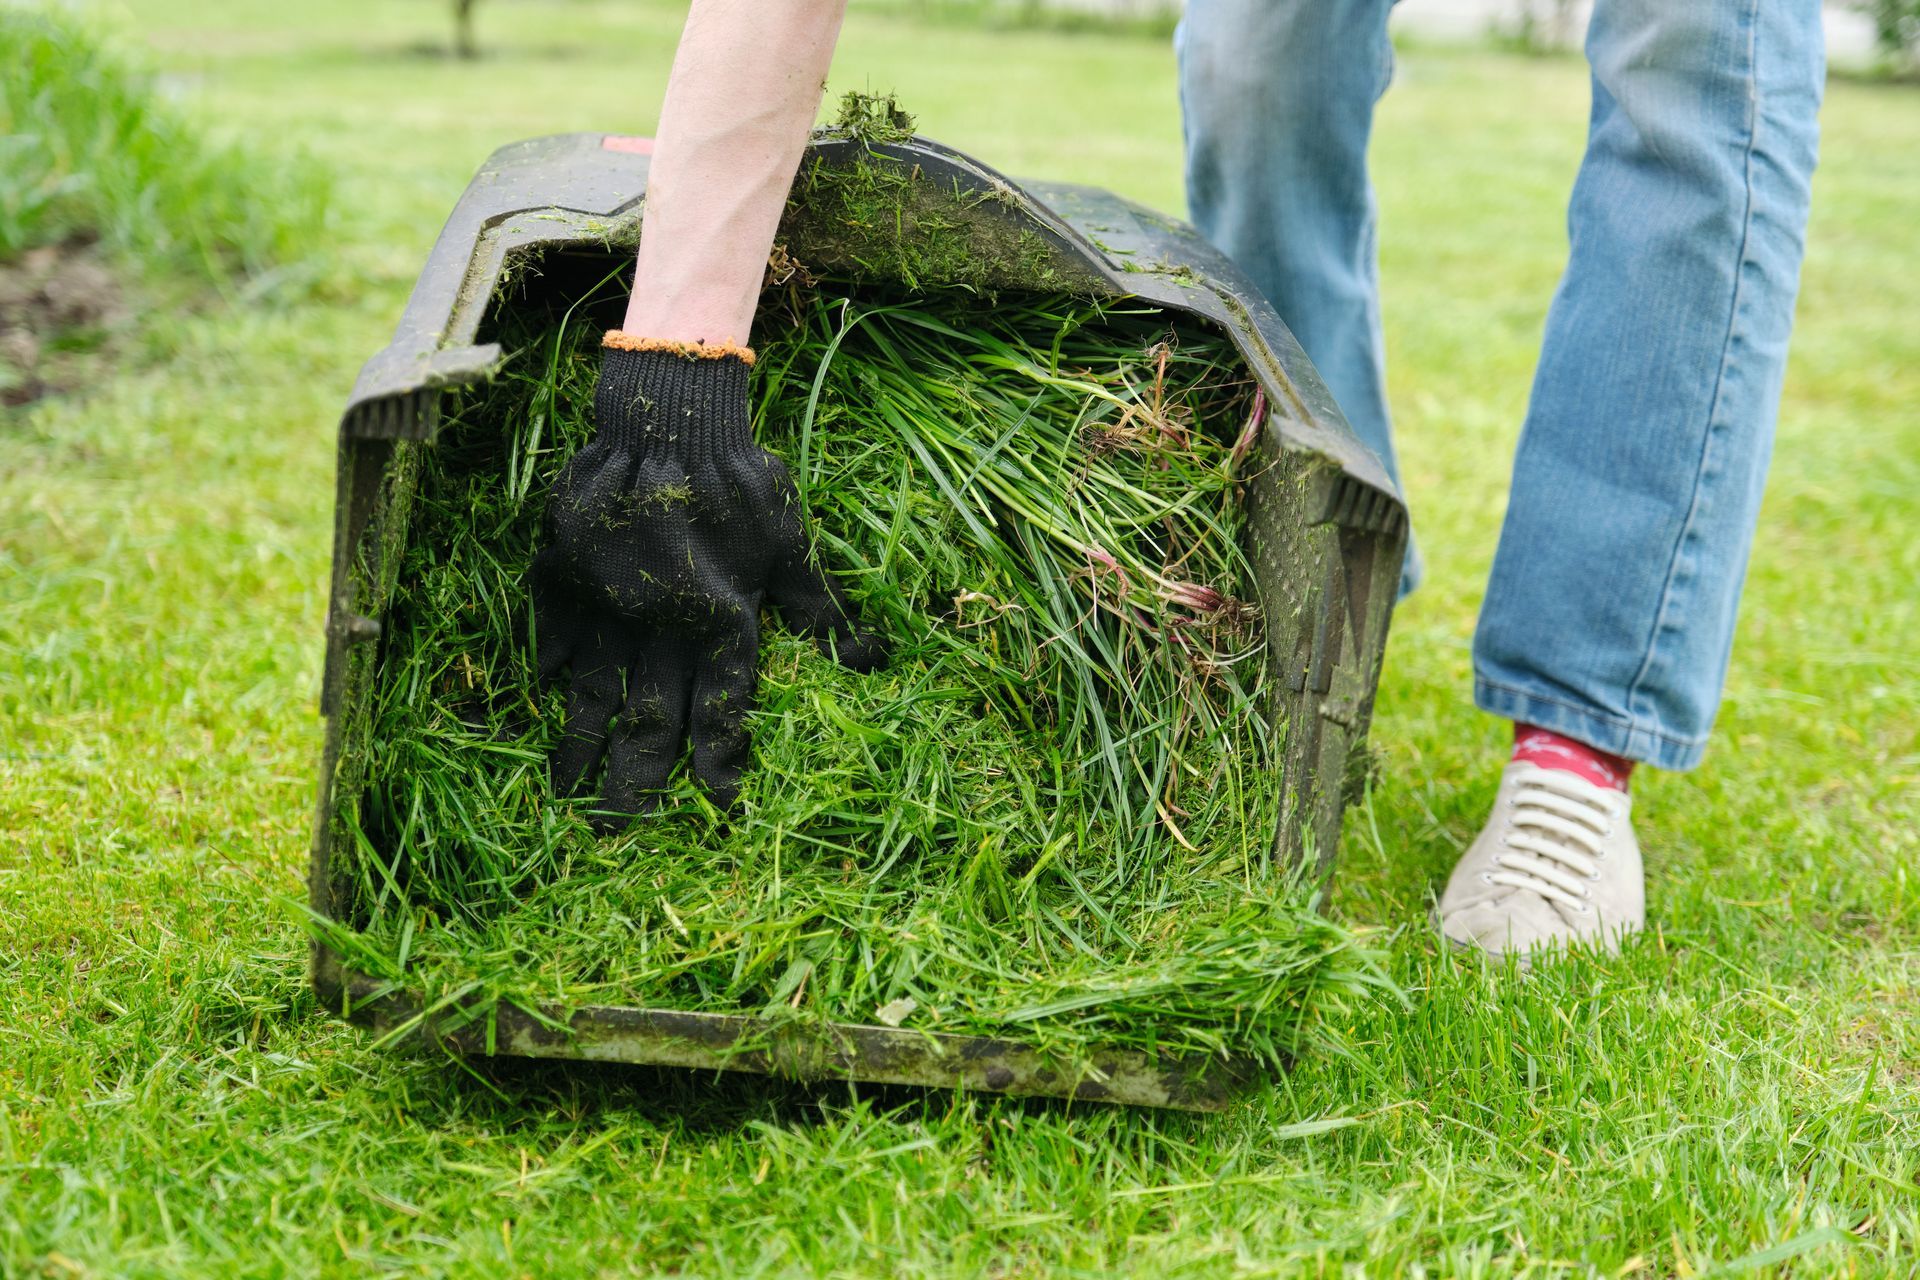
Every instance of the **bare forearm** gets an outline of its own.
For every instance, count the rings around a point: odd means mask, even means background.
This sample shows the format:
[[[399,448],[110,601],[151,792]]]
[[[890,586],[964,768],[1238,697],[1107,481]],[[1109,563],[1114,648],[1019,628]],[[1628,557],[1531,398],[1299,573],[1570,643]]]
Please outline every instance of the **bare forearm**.
[[[624,329],[635,336],[685,342],[747,344],[768,253],[810,129],[843,18],[846,0],[694,0],[672,69],[650,172],[635,282]]]

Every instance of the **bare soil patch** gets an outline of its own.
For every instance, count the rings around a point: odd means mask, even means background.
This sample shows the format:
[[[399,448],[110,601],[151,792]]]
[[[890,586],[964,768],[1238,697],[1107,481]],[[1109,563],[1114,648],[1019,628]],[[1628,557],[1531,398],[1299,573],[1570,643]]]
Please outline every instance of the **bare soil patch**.
[[[34,248],[0,265],[0,405],[18,406],[77,385],[83,357],[98,352],[127,313],[120,282],[102,259],[96,246],[82,239],[73,239]]]

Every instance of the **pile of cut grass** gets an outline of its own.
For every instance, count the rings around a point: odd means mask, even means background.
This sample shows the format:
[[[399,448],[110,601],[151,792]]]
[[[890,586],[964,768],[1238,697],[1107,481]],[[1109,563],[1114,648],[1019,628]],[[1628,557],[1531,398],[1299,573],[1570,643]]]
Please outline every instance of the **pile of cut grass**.
[[[1064,1054],[1093,1042],[1278,1062],[1298,1050],[1316,1011],[1376,981],[1368,955],[1312,909],[1274,850],[1278,735],[1264,711],[1264,644],[1238,544],[1237,464],[1257,397],[1229,342],[1144,307],[1049,298],[878,302],[822,284],[769,299],[755,383],[759,438],[790,461],[824,554],[894,650],[884,671],[856,676],[776,626],[766,632],[753,766],[736,813],[719,815],[684,772],[657,811],[614,839],[593,839],[579,802],[551,796],[546,755],[562,723],[562,692],[536,687],[524,583],[553,474],[588,435],[598,333],[584,311],[512,315],[499,336],[513,353],[503,376],[454,405],[437,444],[408,459],[418,474],[376,674],[368,746],[340,775],[365,782],[338,795],[336,854],[358,905],[357,930],[326,929],[351,963],[477,1015],[497,1005],[619,1003],[1025,1036]]]

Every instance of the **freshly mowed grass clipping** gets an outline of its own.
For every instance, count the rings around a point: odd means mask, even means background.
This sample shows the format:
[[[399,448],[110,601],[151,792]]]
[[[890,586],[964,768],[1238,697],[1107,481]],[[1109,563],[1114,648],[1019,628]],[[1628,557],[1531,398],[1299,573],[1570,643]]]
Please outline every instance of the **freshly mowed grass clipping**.
[[[536,688],[523,585],[553,474],[588,436],[599,329],[580,312],[510,316],[508,372],[455,407],[436,447],[421,449],[363,752],[347,763],[338,820],[363,932],[328,932],[352,962],[479,1016],[499,1001],[632,1004],[1022,1035],[1067,1052],[1090,1041],[1279,1061],[1297,1050],[1317,1008],[1376,982],[1350,935],[1314,914],[1273,848],[1279,798],[1271,776],[1279,732],[1263,710],[1264,646],[1238,546],[1237,471],[1256,396],[1229,343],[1147,309],[1057,300],[864,301],[828,286],[794,290],[769,305],[755,381],[759,439],[789,459],[825,556],[894,648],[885,670],[857,676],[778,627],[765,640],[754,760],[737,813],[719,815],[684,772],[656,812],[609,841],[586,829],[590,800],[554,801],[546,754],[563,721],[563,692]]]

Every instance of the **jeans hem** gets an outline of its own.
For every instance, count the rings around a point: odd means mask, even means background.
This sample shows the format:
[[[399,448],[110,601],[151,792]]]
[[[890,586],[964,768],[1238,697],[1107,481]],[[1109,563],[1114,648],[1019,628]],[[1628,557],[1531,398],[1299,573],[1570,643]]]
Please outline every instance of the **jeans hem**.
[[[1704,753],[1706,738],[1679,738],[1560,700],[1477,677],[1474,686],[1475,703],[1485,712],[1559,733],[1605,752],[1665,770],[1683,771],[1697,767]]]

